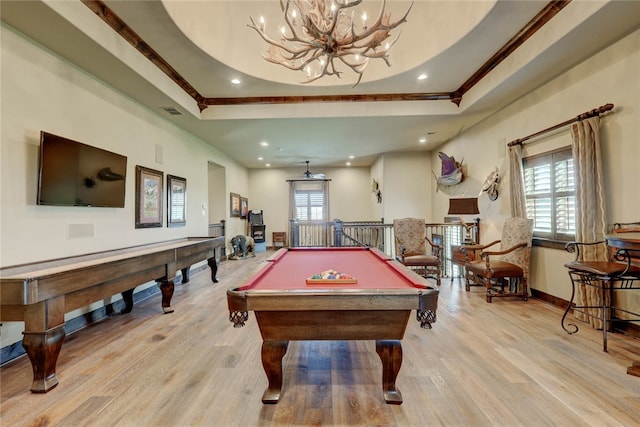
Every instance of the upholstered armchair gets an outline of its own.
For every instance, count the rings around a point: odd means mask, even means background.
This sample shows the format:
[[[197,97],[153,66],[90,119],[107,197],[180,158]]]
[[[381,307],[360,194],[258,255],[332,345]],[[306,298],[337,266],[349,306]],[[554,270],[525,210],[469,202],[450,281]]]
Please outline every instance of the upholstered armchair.
[[[486,301],[491,303],[493,297],[519,297],[526,301],[528,297],[528,285],[529,267],[533,230],[533,220],[524,218],[511,218],[506,220],[503,227],[502,238],[487,245],[467,245],[466,250],[482,250],[479,260],[465,263],[466,277],[466,290],[473,284],[485,286],[486,290]],[[500,242],[500,249],[496,251],[486,250]]]
[[[426,225],[424,220],[417,218],[405,218],[401,219],[395,219],[393,223],[395,240],[396,259],[409,268],[426,278],[435,279],[438,287],[441,285],[441,246],[433,242],[426,234]]]

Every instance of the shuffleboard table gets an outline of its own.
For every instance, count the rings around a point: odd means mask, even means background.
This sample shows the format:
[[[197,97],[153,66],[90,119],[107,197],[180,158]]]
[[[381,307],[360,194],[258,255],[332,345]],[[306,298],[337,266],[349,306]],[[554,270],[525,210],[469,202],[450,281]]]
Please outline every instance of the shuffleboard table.
[[[182,274],[182,283],[189,282],[189,269],[191,265],[206,260],[211,269],[211,280],[217,283],[217,261],[216,250],[225,246],[224,237],[191,237],[157,243],[1,268],[0,273],[0,321],[25,321],[25,328],[22,343],[30,359],[33,369],[33,380],[31,391],[37,393],[46,393],[60,383],[56,374],[56,363],[65,337],[64,314],[121,292],[125,305],[123,313],[131,312],[133,305],[133,292],[135,287],[150,281],[157,281],[162,294],[162,308],[165,313],[173,312],[170,302],[174,292],[174,280],[179,269]]]
[[[254,311],[263,340],[261,354],[263,366],[268,380],[268,387],[262,398],[263,403],[277,403],[281,394],[283,376],[282,361],[290,340],[376,340],[376,350],[382,362],[382,385],[385,402],[392,404],[402,404],[402,396],[395,384],[402,362],[401,342],[412,310],[416,310],[418,320],[423,328],[430,328],[435,321],[439,290],[426,280],[376,249],[360,247],[344,248],[284,248],[275,253],[255,275],[241,287],[228,289],[227,296],[230,319],[236,327],[243,326],[248,319],[248,311]],[[352,280],[337,281],[317,279],[313,281],[313,276],[331,269],[352,276]]]

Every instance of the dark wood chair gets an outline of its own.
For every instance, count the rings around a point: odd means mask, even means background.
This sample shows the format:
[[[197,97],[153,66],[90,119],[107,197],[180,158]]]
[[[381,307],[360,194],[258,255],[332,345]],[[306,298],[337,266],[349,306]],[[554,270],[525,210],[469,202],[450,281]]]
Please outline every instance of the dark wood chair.
[[[426,224],[423,219],[415,218],[405,218],[401,219],[395,219],[393,223],[395,239],[396,259],[409,268],[426,278],[430,278],[436,280],[437,286],[441,286],[441,254],[442,246],[432,241],[426,234]],[[427,247],[427,242],[430,248]]]
[[[640,222],[634,222],[630,223],[615,223],[612,228],[612,234],[636,233],[640,233]],[[618,261],[627,262],[635,265],[640,266],[640,254],[636,251],[628,251],[624,254],[629,257],[627,258],[624,256],[616,258],[616,254],[617,250],[615,248],[611,248],[611,256]]]
[[[565,247],[568,252],[575,253],[575,259],[564,265],[568,270],[572,285],[572,293],[570,301],[562,317],[561,326],[569,334],[577,333],[579,327],[573,323],[565,323],[568,314],[572,309],[576,318],[590,323],[594,328],[603,330],[603,351],[607,352],[607,333],[611,329],[613,322],[640,322],[640,313],[635,313],[616,307],[616,300],[614,293],[618,291],[640,290],[640,259],[631,250],[620,253],[613,248],[607,248],[605,240],[591,243],[579,242],[570,242]],[[615,223],[612,230],[614,234],[640,232],[640,223]],[[590,261],[588,256],[584,256],[584,252],[593,251],[598,246],[608,254],[608,259],[603,261]],[[576,292],[582,295],[580,301],[574,302]],[[618,316],[624,312],[624,319]]]
[[[528,285],[529,265],[533,232],[533,220],[524,218],[510,218],[504,222],[501,240],[494,241],[486,245],[465,245],[465,250],[481,251],[480,255],[478,260],[465,263],[465,271],[466,289],[469,290],[471,285],[480,285],[486,287],[486,299],[490,304],[493,297],[519,297],[526,301],[528,300]],[[499,251],[489,251],[485,250],[499,243],[501,243]]]

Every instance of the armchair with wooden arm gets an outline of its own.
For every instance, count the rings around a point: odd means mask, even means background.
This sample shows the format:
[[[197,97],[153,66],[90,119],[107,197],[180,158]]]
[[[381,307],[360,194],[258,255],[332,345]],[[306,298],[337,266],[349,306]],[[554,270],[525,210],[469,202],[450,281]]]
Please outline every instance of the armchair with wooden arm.
[[[522,218],[509,218],[504,225],[501,239],[485,245],[466,245],[464,250],[481,250],[480,259],[465,263],[466,277],[466,289],[470,291],[470,286],[477,285],[486,287],[486,300],[490,303],[494,297],[521,297],[524,301],[528,300],[528,287],[529,265],[533,232],[533,220]],[[486,251],[491,247],[499,243],[501,244],[499,250]]]
[[[395,219],[393,223],[395,239],[396,259],[403,264],[426,278],[430,278],[435,279],[438,287],[441,285],[441,245],[434,243],[426,234],[426,224],[423,219],[415,218],[404,218],[402,219]],[[430,251],[426,248],[429,243]]]

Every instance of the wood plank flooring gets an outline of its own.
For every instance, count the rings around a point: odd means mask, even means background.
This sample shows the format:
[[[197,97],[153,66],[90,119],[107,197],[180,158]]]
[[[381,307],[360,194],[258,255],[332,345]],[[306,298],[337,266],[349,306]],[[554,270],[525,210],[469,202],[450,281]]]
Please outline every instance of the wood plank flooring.
[[[242,284],[269,253],[259,253],[255,259],[222,262],[219,271],[220,284],[211,283],[208,270],[192,275],[190,285],[177,285],[172,303],[176,312],[162,315],[159,294],[136,305],[131,314],[115,316],[67,337],[57,365],[60,385],[47,394],[30,394],[32,370],[26,356],[0,368],[1,426],[269,426],[273,425],[402,426],[638,426],[640,422],[640,378],[625,374],[632,360],[640,360],[640,341],[617,334],[609,334],[609,354],[601,351],[601,332],[580,324],[580,332],[569,337],[560,327],[562,310],[532,298],[528,301],[496,299],[489,305],[479,287],[467,293],[460,281],[443,280],[436,323],[431,331],[420,329],[418,322],[411,318],[403,343],[404,361],[396,383],[404,398],[403,405],[386,405],[381,391],[381,364],[372,341],[292,342],[285,357],[283,394],[278,405],[262,405],[261,397],[267,383],[260,359],[261,337],[252,312],[245,328],[234,329],[228,319],[225,289]]]

